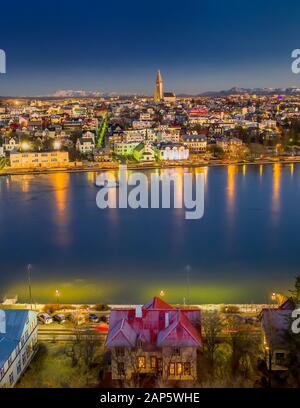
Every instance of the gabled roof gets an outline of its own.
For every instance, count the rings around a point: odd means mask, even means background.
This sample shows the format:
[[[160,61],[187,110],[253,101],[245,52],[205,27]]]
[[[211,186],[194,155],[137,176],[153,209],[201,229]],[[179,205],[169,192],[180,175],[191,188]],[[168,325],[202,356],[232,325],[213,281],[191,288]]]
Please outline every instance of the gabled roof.
[[[133,328],[129,325],[128,321],[124,318],[122,320],[118,321],[114,327],[109,329],[108,338],[107,336],[106,345],[108,347],[121,345],[124,346],[125,344],[130,347],[134,347],[136,342],[137,334]]]
[[[186,316],[182,311],[178,310],[175,318],[172,323],[158,334],[157,343],[158,346],[193,346],[199,347],[202,346],[202,342],[201,337],[199,333]]]
[[[166,309],[173,309],[173,307],[158,297],[155,297],[152,299],[147,303],[143,306],[143,309],[148,309],[146,310],[153,309],[157,309],[161,310]]]
[[[196,308],[192,309],[176,309],[159,298],[155,296],[150,302],[146,303],[138,314],[136,308],[116,308],[111,310],[109,331],[106,343],[107,348],[118,347],[134,347],[139,339],[143,344],[143,349],[154,350],[158,347],[165,346],[178,347],[198,347],[202,346],[201,331],[201,322],[200,309]]]

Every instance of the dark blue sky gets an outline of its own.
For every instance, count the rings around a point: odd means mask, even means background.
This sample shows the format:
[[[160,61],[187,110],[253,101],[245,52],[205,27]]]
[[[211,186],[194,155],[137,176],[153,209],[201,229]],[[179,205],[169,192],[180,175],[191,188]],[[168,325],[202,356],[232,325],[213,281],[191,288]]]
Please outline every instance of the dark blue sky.
[[[51,93],[58,89],[80,89],[125,92],[152,92],[156,69],[161,68],[167,90],[195,93],[208,90],[223,89],[235,86],[251,87],[262,86],[300,86],[300,76],[291,73],[291,51],[295,48],[300,48],[300,0],[255,0],[244,2],[240,0],[184,0],[140,1],[135,0],[104,2],[100,0],[70,1],[10,0],[1,3],[0,48],[5,50],[7,57],[7,75],[0,75],[0,95],[38,95]]]

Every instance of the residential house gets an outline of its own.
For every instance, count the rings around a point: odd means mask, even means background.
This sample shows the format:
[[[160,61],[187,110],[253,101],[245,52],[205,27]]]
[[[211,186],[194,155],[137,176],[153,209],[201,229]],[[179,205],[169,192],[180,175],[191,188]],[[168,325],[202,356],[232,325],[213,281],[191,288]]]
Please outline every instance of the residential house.
[[[115,143],[114,146],[114,153],[119,156],[128,156],[132,155],[135,148],[135,147],[139,145],[139,142],[122,142],[120,143]]]
[[[113,380],[130,380],[137,375],[144,375],[160,377],[164,380],[197,380],[197,359],[198,351],[202,349],[201,324],[200,308],[175,308],[156,297],[144,305],[133,308],[116,308],[111,310],[109,330],[106,342],[106,348],[111,351],[111,367]]]
[[[4,140],[3,147],[5,152],[10,152],[19,150],[20,146],[20,142],[18,138],[14,137],[9,137],[11,138],[5,138]]]
[[[151,144],[147,143],[139,143],[135,148],[133,152],[133,155],[136,160],[140,162],[155,161],[156,152],[154,147]]]
[[[201,153],[205,153],[207,149],[207,140],[206,136],[200,135],[183,135],[182,138],[183,143],[186,145],[189,150],[190,153],[198,154]]]
[[[95,148],[93,152],[94,160],[96,162],[110,162],[112,159],[111,153],[111,149],[108,147],[104,148]]]
[[[92,153],[95,147],[95,137],[93,133],[88,131],[83,134],[82,137],[77,139],[76,145],[76,149],[82,154],[88,154]]]
[[[37,313],[30,310],[11,309],[7,310],[0,310],[0,388],[10,388],[14,386],[32,359],[37,348],[37,340],[38,336],[37,329]]]
[[[158,145],[158,158],[163,161],[182,160],[188,160],[189,156],[189,149],[185,146],[181,144],[163,143],[162,143]]]
[[[266,308],[262,310],[260,317],[263,333],[263,346],[265,353],[267,365],[273,371],[283,371],[287,370],[287,364],[289,352],[286,336],[288,331],[291,329],[292,316],[292,312],[296,307],[295,302],[290,298],[280,306],[277,308]]]

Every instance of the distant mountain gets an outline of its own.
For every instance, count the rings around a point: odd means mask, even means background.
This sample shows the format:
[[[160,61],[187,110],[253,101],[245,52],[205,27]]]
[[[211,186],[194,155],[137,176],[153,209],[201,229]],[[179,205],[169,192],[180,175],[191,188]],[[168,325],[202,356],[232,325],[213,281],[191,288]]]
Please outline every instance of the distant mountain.
[[[76,90],[59,90],[50,95],[52,97],[63,98],[90,97],[101,97],[102,95],[103,94],[99,91],[94,91]]]
[[[208,97],[221,96],[219,97],[225,96],[241,94],[272,95],[291,95],[300,93],[300,88],[245,88],[233,87],[227,90],[213,91],[209,91],[201,93],[196,95],[186,94],[179,94],[178,97],[197,97],[204,96]]]

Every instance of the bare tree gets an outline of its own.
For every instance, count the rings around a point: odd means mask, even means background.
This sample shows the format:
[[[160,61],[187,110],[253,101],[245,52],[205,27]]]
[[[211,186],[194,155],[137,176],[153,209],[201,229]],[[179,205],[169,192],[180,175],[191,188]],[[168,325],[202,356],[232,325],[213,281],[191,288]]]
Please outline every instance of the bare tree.
[[[219,345],[220,341],[220,336],[222,332],[223,326],[223,322],[218,312],[214,311],[215,312],[210,313],[205,316],[203,316],[202,323],[204,338],[204,346],[208,353],[210,364],[213,372],[214,367],[215,357],[215,353]]]

